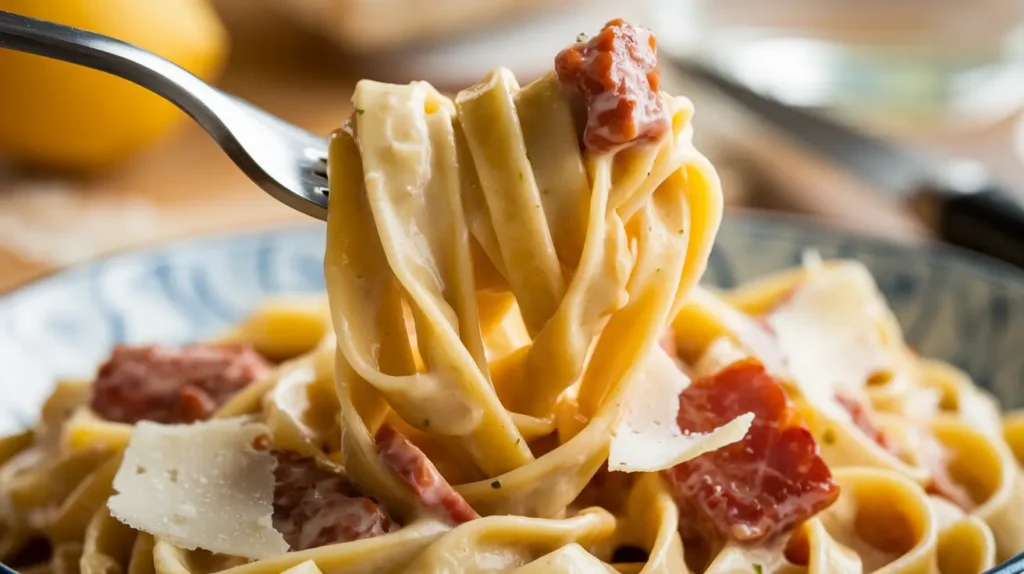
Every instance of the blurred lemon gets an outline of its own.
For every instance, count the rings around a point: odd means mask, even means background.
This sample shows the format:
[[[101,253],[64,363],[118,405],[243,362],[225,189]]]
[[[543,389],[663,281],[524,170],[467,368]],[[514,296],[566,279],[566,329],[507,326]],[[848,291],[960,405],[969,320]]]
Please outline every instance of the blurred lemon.
[[[184,116],[177,108],[144,89],[105,73],[41,57],[0,49],[0,68],[3,86],[0,90],[0,156],[6,156],[17,162],[76,170],[94,170],[116,163],[158,138]],[[0,9],[93,31],[135,44],[171,60],[204,79],[210,79],[220,71],[227,52],[227,36],[211,6],[204,0],[0,0]]]

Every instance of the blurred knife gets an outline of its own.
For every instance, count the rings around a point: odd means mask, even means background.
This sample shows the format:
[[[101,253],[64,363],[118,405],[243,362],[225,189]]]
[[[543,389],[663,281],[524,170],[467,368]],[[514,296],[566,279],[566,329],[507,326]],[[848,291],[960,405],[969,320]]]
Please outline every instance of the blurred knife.
[[[974,160],[933,158],[869,135],[813,112],[790,106],[760,94],[700,62],[670,56],[664,60],[694,79],[711,86],[818,155],[852,173],[880,190],[910,203],[915,212],[942,240],[1024,267],[1024,202],[992,178],[984,166]]]

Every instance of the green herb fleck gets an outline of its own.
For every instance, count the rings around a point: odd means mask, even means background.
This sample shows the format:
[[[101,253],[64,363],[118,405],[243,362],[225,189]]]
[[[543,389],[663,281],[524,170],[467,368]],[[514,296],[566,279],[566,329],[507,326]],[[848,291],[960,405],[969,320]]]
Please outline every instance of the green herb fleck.
[[[516,443],[514,444],[518,445],[520,444],[522,439],[521,438],[517,438]]]
[[[836,443],[837,438],[833,429],[829,428],[825,430],[822,438],[823,442],[827,445],[832,445]]]
[[[518,175],[519,175],[519,181],[524,181],[524,175],[522,171],[520,171]]]
[[[363,115],[365,112],[365,110],[360,108],[356,108],[355,110],[357,115]]]
[[[682,228],[681,227],[678,231],[679,234],[684,234],[685,230]]]
[[[585,33],[579,33],[576,38],[576,42],[578,43],[583,42],[587,40],[587,34]]]
[[[753,564],[753,569],[755,574],[763,574],[763,569],[761,565],[757,563]]]
[[[491,487],[494,489],[500,489],[502,485],[501,484],[500,480],[496,480],[491,483]]]
[[[656,273],[661,273],[662,269],[663,268],[657,268]]]

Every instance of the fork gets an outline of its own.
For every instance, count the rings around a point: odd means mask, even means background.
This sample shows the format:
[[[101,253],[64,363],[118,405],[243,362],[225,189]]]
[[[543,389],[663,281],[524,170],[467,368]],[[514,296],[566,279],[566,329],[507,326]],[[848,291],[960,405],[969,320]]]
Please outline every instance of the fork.
[[[326,221],[327,205],[326,140],[280,119],[208,84],[176,64],[134,45],[104,35],[0,10],[0,47],[51,58],[103,71],[141,86],[173,103],[196,121],[220,146],[237,166],[256,184],[275,199],[307,215]]]

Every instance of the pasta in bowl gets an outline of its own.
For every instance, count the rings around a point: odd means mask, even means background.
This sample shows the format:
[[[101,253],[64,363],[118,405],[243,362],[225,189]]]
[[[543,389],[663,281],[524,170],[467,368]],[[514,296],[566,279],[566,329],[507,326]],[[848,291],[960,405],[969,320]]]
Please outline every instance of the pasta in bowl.
[[[89,381],[63,380],[42,407],[37,427],[0,441],[0,558],[28,571],[105,573],[528,572],[768,573],[839,572],[978,572],[1023,548],[1019,423],[1002,423],[995,402],[954,367],[918,356],[910,347],[867,270],[856,261],[807,259],[800,267],[728,290],[699,288],[721,217],[721,192],[713,168],[690,144],[690,103],[658,92],[655,43],[646,31],[617,20],[559,54],[554,73],[522,88],[502,69],[451,99],[419,82],[404,87],[363,81],[355,91],[355,116],[331,139],[328,243],[323,267],[329,301],[269,302],[238,326],[203,344],[116,347]]]

